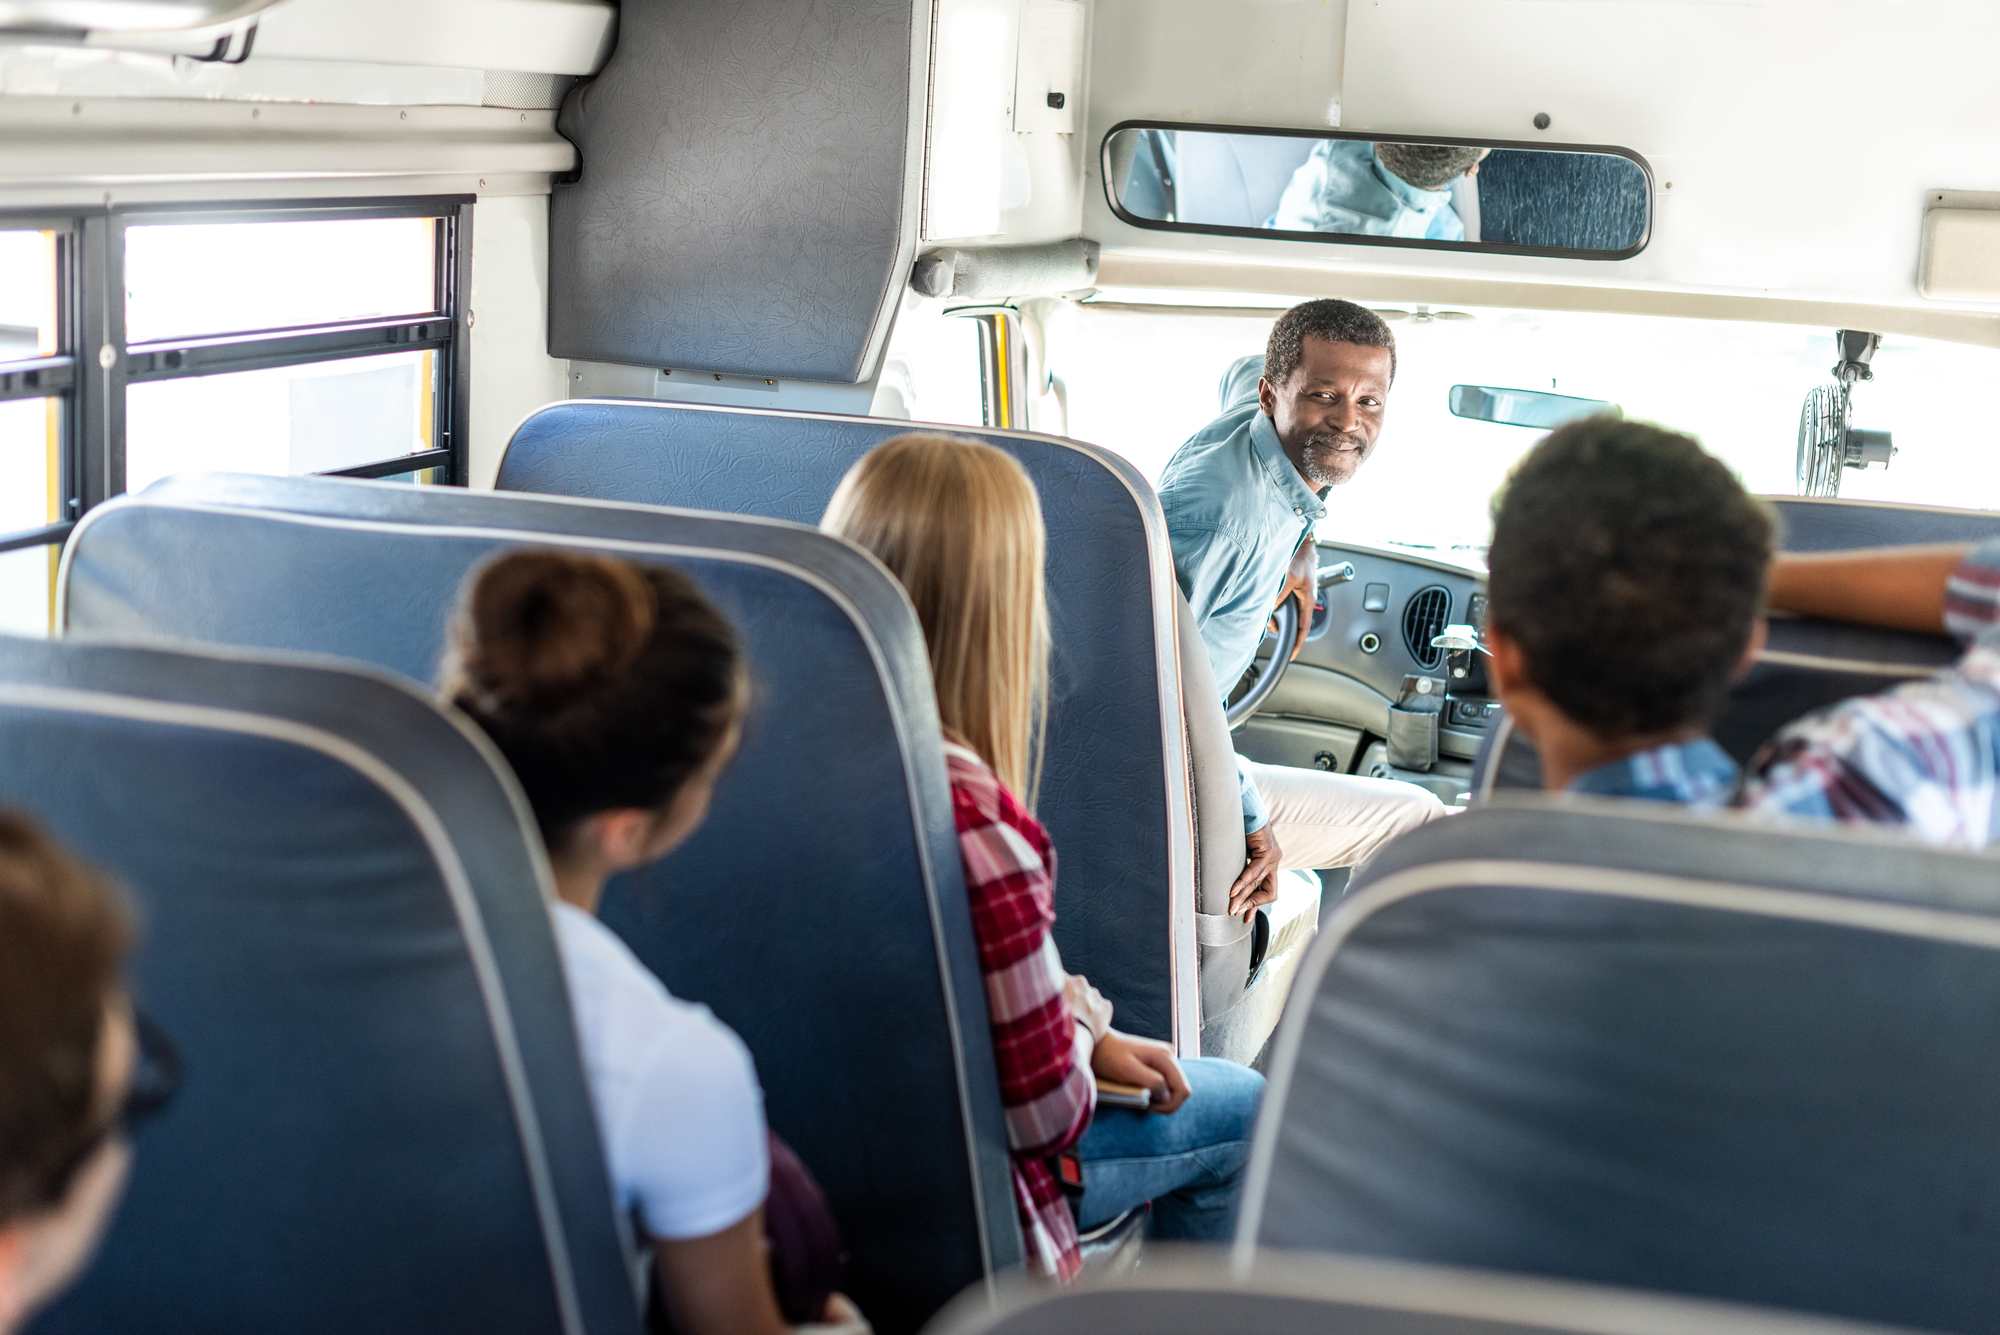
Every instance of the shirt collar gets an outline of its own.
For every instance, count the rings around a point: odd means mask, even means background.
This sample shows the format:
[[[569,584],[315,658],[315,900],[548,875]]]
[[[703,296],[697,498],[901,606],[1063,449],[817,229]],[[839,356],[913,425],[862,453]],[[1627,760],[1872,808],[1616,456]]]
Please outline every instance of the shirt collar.
[[[1250,438],[1253,454],[1267,476],[1277,488],[1285,503],[1300,517],[1316,520],[1327,514],[1323,499],[1308,484],[1285,454],[1271,418],[1260,410],[1254,414],[1250,426]]]
[[[1715,807],[1726,803],[1735,786],[1739,767],[1713,740],[1703,737],[1689,741],[1670,743],[1628,755],[1585,772],[1570,783],[1567,791],[1673,802],[1698,807]]]

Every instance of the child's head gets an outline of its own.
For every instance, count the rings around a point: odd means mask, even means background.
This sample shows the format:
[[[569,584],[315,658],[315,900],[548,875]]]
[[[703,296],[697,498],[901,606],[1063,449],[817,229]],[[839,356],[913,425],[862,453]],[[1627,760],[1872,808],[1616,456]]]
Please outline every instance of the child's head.
[[[1485,154],[1484,150],[1474,146],[1394,143],[1383,142],[1375,145],[1376,156],[1385,168],[1418,189],[1440,190],[1478,164]]]
[[[472,574],[455,618],[442,674],[444,693],[485,729],[517,774],[551,852],[560,857],[592,818],[616,816],[634,854],[623,862],[660,856],[701,824],[714,783],[732,752],[746,700],[746,673],[736,633],[684,575],[668,568],[551,549],[521,549],[493,558]]]
[[[120,1125],[134,1065],[133,1027],[120,976],[132,934],[127,909],[111,886],[26,819],[0,811],[0,1331],[12,1330],[25,1315],[46,1302],[81,1270],[115,1205],[130,1156]]]
[[[1773,521],[1723,464],[1686,436],[1642,423],[1599,417],[1564,425],[1541,443],[1518,465],[1498,500],[1489,563],[1488,640],[1494,656],[1488,673],[1517,718],[1533,711],[1516,704],[1531,694],[1601,742],[1654,738],[1709,728],[1725,707],[1729,686],[1760,638],[1764,588],[1774,540]]]
[[[849,470],[830,502],[821,527],[875,553],[901,581],[916,608],[929,651],[942,723],[991,765],[1004,784],[1031,798],[1035,784],[1031,770],[1045,711],[1048,645],[1044,576],[1046,540],[1037,494],[1024,469],[1006,452],[978,442],[933,435],[905,435],[878,446]]]

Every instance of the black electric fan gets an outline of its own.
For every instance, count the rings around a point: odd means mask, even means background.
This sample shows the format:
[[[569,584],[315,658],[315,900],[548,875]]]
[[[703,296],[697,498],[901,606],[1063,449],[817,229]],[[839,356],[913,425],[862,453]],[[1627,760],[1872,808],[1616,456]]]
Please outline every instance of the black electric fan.
[[[1816,386],[1805,397],[1797,435],[1796,485],[1799,496],[1837,497],[1844,468],[1861,469],[1878,462],[1886,468],[1896,451],[1889,431],[1859,429],[1850,425],[1853,387],[1856,382],[1874,379],[1869,363],[1880,343],[1880,334],[1841,330],[1834,335],[1842,358],[1832,369],[1833,382]]]

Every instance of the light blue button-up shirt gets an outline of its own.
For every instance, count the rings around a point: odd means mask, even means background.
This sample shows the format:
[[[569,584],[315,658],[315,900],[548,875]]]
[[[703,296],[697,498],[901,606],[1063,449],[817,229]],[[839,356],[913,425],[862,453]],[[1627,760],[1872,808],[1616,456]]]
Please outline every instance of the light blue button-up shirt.
[[[1322,141],[1295,173],[1266,227],[1282,230],[1309,231],[1452,241],[1464,240],[1464,224],[1452,207],[1450,189],[1426,190],[1412,185],[1380,164],[1372,144],[1364,141]]]
[[[1295,550],[1327,510],[1319,493],[1312,489],[1285,455],[1271,420],[1253,400],[1238,403],[1183,444],[1165,466],[1159,487],[1180,588],[1188,602],[1220,689],[1230,691],[1253,661]],[[1261,828],[1269,817],[1246,772],[1241,777],[1246,832]]]

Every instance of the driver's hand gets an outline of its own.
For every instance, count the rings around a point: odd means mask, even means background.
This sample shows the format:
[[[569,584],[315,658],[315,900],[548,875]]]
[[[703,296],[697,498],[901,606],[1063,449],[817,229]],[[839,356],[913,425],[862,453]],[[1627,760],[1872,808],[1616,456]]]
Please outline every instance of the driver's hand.
[[[1302,649],[1309,631],[1317,592],[1316,582],[1318,570],[1316,546],[1310,534],[1301,543],[1287,569],[1283,588],[1277,603],[1280,607],[1287,598],[1297,597],[1299,609],[1298,627],[1294,644],[1290,649],[1289,658],[1296,659]]]
[[[1247,922],[1255,909],[1273,902],[1277,896],[1275,878],[1283,854],[1268,823],[1261,829],[1245,835],[1248,864],[1230,888],[1229,913],[1233,915],[1242,914]]]

